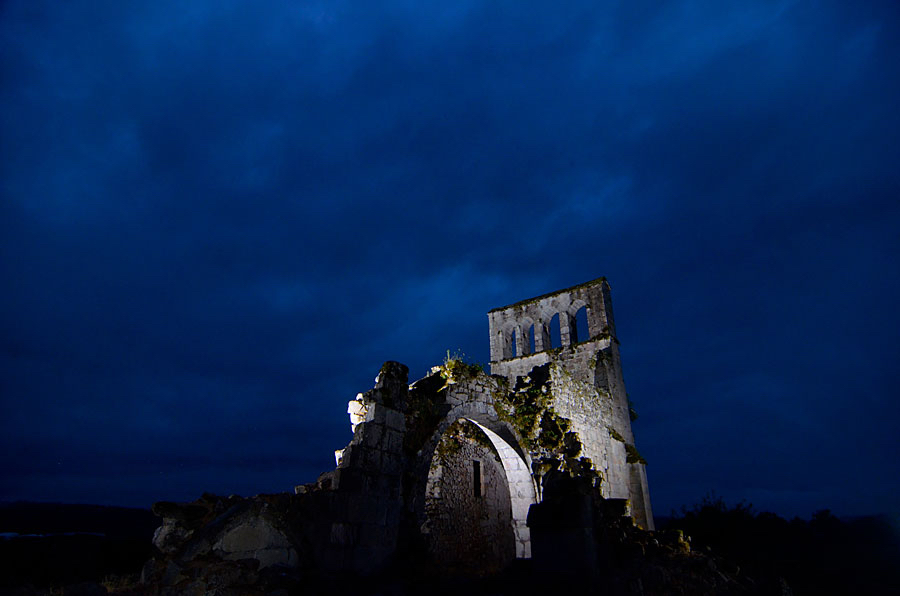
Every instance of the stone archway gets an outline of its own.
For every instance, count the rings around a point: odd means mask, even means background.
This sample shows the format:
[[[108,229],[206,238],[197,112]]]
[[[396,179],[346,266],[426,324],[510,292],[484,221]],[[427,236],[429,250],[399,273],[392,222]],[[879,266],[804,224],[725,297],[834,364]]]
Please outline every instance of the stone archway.
[[[530,505],[536,502],[536,493],[528,465],[521,454],[499,433],[511,434],[492,412],[475,411],[463,406],[452,410],[435,433],[425,488],[422,530],[432,556],[446,564],[477,572],[499,571],[515,558],[531,558],[530,534],[526,522]]]
[[[511,521],[516,541],[516,558],[530,558],[531,554],[530,534],[527,524],[527,517],[530,506],[536,503],[535,487],[528,466],[522,458],[510,444],[496,433],[474,420],[468,419],[485,434],[499,454],[507,483],[511,504]]]

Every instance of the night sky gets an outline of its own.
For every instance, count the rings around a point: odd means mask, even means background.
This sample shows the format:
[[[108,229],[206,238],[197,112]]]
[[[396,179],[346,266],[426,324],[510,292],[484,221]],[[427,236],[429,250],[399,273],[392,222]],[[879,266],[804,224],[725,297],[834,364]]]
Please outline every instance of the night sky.
[[[0,498],[145,506],[157,500],[192,500],[204,492],[247,495],[288,490],[333,467],[333,452],[351,439],[345,402],[370,388],[383,360],[407,363],[414,381],[457,349],[478,363],[488,361],[487,310],[602,276],[610,279],[627,388],[640,416],[634,426],[657,515],[697,502],[708,492],[791,517],[826,508],[843,515],[900,511],[900,11],[897,1],[647,2],[181,1],[103,2],[17,0],[0,3],[0,333]]]

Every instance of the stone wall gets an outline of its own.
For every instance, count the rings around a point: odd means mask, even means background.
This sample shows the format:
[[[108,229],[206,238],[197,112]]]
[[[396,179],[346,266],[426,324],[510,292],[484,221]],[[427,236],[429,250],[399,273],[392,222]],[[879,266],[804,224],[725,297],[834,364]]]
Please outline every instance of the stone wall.
[[[328,570],[348,569],[368,574],[382,567],[397,547],[401,514],[404,508],[402,493],[402,474],[406,464],[406,455],[403,449],[408,391],[408,368],[396,362],[386,362],[376,378],[375,388],[359,395],[347,405],[355,435],[348,446],[336,453],[337,468],[318,482],[328,482],[331,492],[328,537],[317,553],[319,567]]]
[[[458,571],[474,572],[479,574],[497,572],[503,569],[516,555],[514,531],[511,523],[512,516],[510,491],[500,456],[487,437],[476,425],[463,419],[451,426],[440,441],[429,471],[425,505],[426,521],[421,528],[433,559],[449,572]]]
[[[532,353],[529,336],[534,335],[534,353],[551,349],[550,322],[558,315],[560,326],[560,347],[567,348],[580,342],[606,334],[615,334],[609,286],[604,277],[583,284],[492,310],[488,313],[490,332],[490,353],[492,362],[525,356]],[[577,337],[576,315],[583,307],[586,311],[588,337]]]
[[[511,503],[511,517],[509,521],[515,537],[515,553],[518,558],[530,557],[530,538],[526,521],[529,507],[537,501],[536,486],[531,474],[531,463],[528,451],[522,448],[522,438],[511,424],[500,416],[494,399],[508,391],[505,380],[489,376],[479,369],[457,361],[451,361],[440,367],[435,367],[430,375],[413,384],[410,391],[411,408],[421,412],[423,403],[432,404],[433,411],[440,414],[429,424],[425,424],[429,432],[427,439],[411,442],[414,453],[409,475],[410,483],[408,501],[409,510],[422,528],[426,525],[425,500],[427,482],[431,468],[439,452],[439,444],[448,431],[461,420],[467,421],[479,429],[499,457]],[[414,415],[411,419],[412,436],[420,435],[424,421]]]
[[[408,386],[408,368],[394,361],[383,364],[373,387],[347,404],[353,436],[348,446],[335,452],[336,466],[313,483],[297,486],[294,493],[243,498],[205,498],[187,505],[163,504],[155,509],[165,520],[156,537],[157,557],[146,567],[149,581],[178,590],[187,586],[211,588],[217,581],[205,569],[228,570],[248,586],[262,580],[265,570],[295,569],[299,573],[376,573],[421,546],[442,567],[478,573],[498,571],[514,558],[531,558],[532,540],[528,512],[540,503],[544,480],[572,478],[597,498],[615,498],[642,528],[653,529],[645,466],[635,448],[607,284],[600,280],[490,312],[492,373],[450,357],[425,377]],[[510,358],[511,331],[534,326],[540,336],[538,352]],[[546,349],[549,316],[561,315],[563,348]],[[574,318],[580,308],[586,309],[590,338],[576,338]],[[569,539],[544,525],[545,545]],[[571,526],[577,531],[586,522],[580,518]],[[564,508],[553,515],[567,515]]]
[[[644,528],[654,529],[645,467],[637,450],[631,425],[630,409],[624,383],[608,283],[601,279],[494,310],[489,313],[491,340],[491,373],[504,376],[515,386],[519,378],[528,379],[535,367],[549,365],[551,376],[551,408],[559,415],[570,421],[583,447],[583,455],[589,458],[603,479],[601,489],[605,497],[628,499],[633,519]],[[550,317],[560,315],[562,348],[546,349]],[[574,322],[575,313],[582,308],[586,309],[590,338],[576,338]],[[532,327],[535,334],[535,353],[530,353],[530,346],[524,340]],[[518,346],[512,345],[513,330]]]

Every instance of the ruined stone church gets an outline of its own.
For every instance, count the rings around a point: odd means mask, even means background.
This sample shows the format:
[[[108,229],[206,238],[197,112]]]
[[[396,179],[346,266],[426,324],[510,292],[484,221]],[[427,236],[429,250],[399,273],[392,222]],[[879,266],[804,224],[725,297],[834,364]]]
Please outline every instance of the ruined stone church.
[[[224,561],[257,560],[260,568],[275,566],[371,574],[404,557],[424,555],[448,569],[485,574],[503,569],[516,559],[539,559],[548,564],[591,566],[593,515],[630,517],[639,528],[654,529],[644,460],[637,449],[631,426],[633,414],[626,395],[608,283],[603,278],[586,283],[489,311],[490,372],[450,356],[426,376],[409,384],[407,367],[394,361],[383,364],[372,389],[350,401],[348,411],[354,435],[349,445],[336,452],[336,468],[290,494],[220,499],[205,496],[193,504],[159,503],[154,509],[165,521],[153,540],[162,556],[145,572],[164,585],[177,585],[197,556]]]

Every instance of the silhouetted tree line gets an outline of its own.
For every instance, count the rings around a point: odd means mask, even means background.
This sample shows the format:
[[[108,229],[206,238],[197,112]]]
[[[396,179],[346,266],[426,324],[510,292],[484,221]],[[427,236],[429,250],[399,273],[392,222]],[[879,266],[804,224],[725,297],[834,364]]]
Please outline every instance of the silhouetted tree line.
[[[730,508],[721,498],[711,495],[691,508],[682,508],[681,514],[664,521],[661,529],[679,529],[691,537],[692,550],[710,549],[739,566],[742,572],[758,576],[778,575],[785,578],[796,596],[827,594],[900,594],[900,533],[897,520],[884,516],[872,516],[841,520],[827,510],[816,512],[809,521],[796,518],[789,521],[773,513],[753,511],[752,505],[740,503]]]

